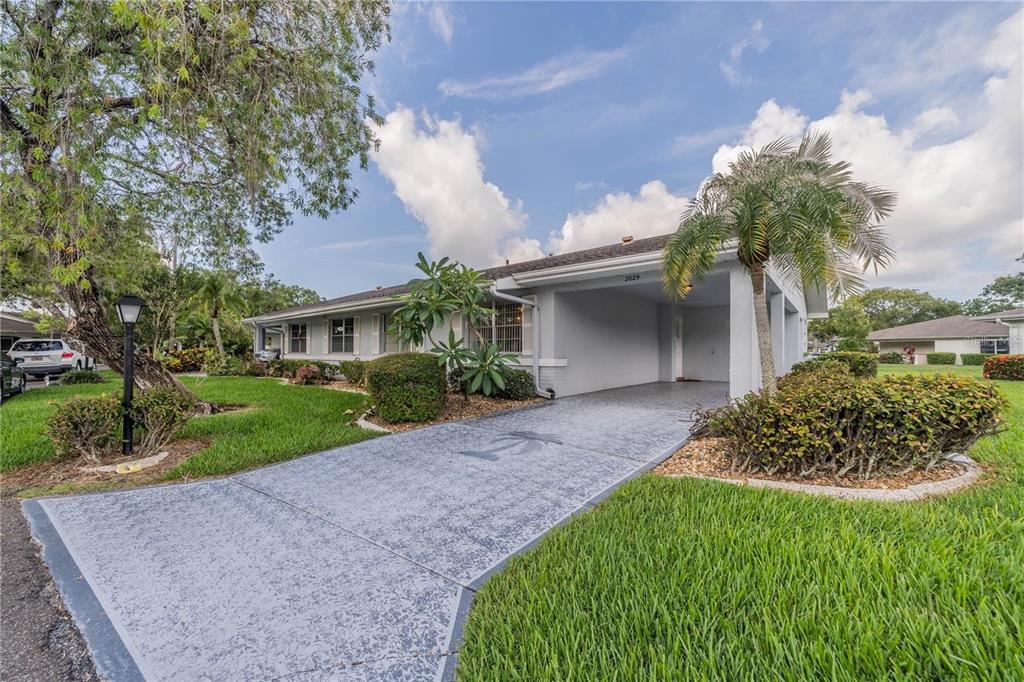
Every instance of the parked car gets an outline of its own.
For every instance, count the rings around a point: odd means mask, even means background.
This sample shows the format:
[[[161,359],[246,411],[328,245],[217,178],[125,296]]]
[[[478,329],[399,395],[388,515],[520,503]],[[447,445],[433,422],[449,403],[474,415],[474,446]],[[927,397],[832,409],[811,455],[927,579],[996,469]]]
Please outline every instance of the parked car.
[[[27,379],[26,374],[13,360],[9,355],[5,354],[0,357],[0,379],[2,379],[2,384],[0,384],[0,401],[15,395],[19,394],[24,390]]]
[[[269,349],[264,349],[257,352],[255,358],[260,361],[267,362],[279,359],[281,350],[278,348],[271,348]]]
[[[76,350],[64,340],[58,339],[23,339],[15,342],[9,350],[9,355],[19,366],[24,372],[34,378],[40,378],[50,375],[60,374],[73,369],[83,369],[86,365],[86,360],[84,355]]]

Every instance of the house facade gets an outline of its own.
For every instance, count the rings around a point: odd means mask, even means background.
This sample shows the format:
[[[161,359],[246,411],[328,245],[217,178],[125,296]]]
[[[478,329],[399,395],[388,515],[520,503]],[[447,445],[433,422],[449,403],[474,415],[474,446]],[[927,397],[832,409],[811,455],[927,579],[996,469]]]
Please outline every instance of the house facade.
[[[714,271],[680,301],[666,294],[662,285],[662,251],[668,239],[667,235],[637,240],[624,238],[622,243],[483,270],[491,284],[491,304],[496,313],[488,326],[473,331],[455,314],[431,334],[438,340],[447,340],[449,329],[471,341],[480,336],[519,357],[519,366],[534,373],[540,393],[556,397],[639,384],[685,380],[728,382],[731,396],[740,396],[760,386],[751,280],[731,251],[720,252]],[[404,285],[366,291],[318,303],[270,313],[245,320],[253,326],[255,349],[280,348],[283,358],[337,361],[355,358],[368,360],[403,349],[388,331],[391,313],[402,304],[395,298],[408,291]],[[827,315],[824,296],[810,295],[780,278],[769,276],[767,285],[776,368],[780,375],[801,359],[806,343],[807,319]]]
[[[926,354],[934,352],[950,352],[956,354],[956,364],[962,364],[962,355],[966,353],[1003,354],[1010,352],[1009,327],[991,318],[977,318],[965,315],[957,315],[879,330],[870,333],[868,339],[877,344],[879,352],[897,352],[902,354],[907,347],[914,348],[914,364],[926,364]]]
[[[1007,329],[1007,351],[1011,354],[1024,354],[1024,308],[1016,308],[984,316],[977,317],[981,321],[987,321],[1005,325]]]

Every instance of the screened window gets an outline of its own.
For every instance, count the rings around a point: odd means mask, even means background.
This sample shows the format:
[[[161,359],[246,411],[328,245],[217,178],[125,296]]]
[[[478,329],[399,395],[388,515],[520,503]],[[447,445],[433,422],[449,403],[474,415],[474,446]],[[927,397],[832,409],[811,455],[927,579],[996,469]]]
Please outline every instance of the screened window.
[[[521,353],[523,349],[522,333],[523,329],[523,312],[521,304],[513,303],[498,303],[493,306],[495,313],[490,325],[473,328],[472,343],[477,344],[481,343],[481,336],[484,344],[495,343],[501,351],[511,353]]]
[[[980,352],[986,354],[1009,354],[1009,338],[1005,339],[984,339],[980,341]]]
[[[294,353],[307,353],[308,324],[289,324],[289,352]]]
[[[392,317],[390,313],[384,313],[380,315],[380,328],[379,332],[381,341],[381,347],[380,352],[385,353],[394,353],[399,351],[399,337],[390,329],[392,322]]]
[[[331,320],[331,328],[330,353],[345,353],[349,354],[354,353],[355,345],[355,317],[348,317]]]

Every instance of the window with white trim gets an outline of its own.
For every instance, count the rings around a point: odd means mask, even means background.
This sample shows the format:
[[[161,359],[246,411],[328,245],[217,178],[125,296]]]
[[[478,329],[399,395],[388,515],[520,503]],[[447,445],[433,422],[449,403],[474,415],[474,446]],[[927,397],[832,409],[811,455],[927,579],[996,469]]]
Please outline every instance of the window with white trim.
[[[333,319],[330,322],[331,327],[330,338],[330,353],[351,354],[355,352],[355,330],[356,326],[354,317],[348,317]]]
[[[391,330],[391,326],[393,319],[391,313],[386,312],[380,315],[380,328],[379,332],[381,348],[380,353],[394,353],[399,351],[400,347],[398,335]]]
[[[980,339],[980,353],[987,354],[1009,354],[1009,338],[1000,338],[998,339]]]
[[[289,353],[307,353],[308,324],[289,324]]]
[[[501,351],[509,353],[523,353],[523,305],[516,303],[503,302],[492,305],[495,313],[489,324],[471,328],[471,343],[476,346],[482,342],[486,344],[495,343]]]

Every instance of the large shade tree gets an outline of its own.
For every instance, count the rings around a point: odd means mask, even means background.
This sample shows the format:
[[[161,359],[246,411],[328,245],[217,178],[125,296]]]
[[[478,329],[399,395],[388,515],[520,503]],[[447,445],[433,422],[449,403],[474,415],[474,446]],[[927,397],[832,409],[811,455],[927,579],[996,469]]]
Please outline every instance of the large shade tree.
[[[762,383],[766,390],[774,393],[776,381],[765,286],[767,268],[794,282],[827,292],[832,300],[840,300],[864,287],[861,273],[868,267],[885,267],[895,255],[880,224],[895,206],[896,196],[893,192],[854,180],[849,162],[831,160],[831,141],[827,133],[805,135],[798,145],[780,139],[758,150],[745,150],[729,167],[729,172],[712,175],[701,187],[691,206],[685,211],[664,252],[664,278],[667,291],[684,297],[693,281],[703,279],[713,268],[719,252],[732,247],[751,278]]]
[[[69,333],[83,342],[88,352],[120,371],[123,353],[108,304],[136,265],[162,243],[190,252],[195,260],[221,264],[248,251],[250,236],[266,241],[285,226],[295,211],[323,216],[349,205],[357,195],[350,178],[355,166],[365,167],[375,142],[371,125],[381,120],[359,83],[372,68],[371,55],[388,36],[388,4],[374,1],[146,0],[142,2],[65,0],[1,1],[0,68],[0,185],[0,218],[4,231],[0,256],[3,295],[17,296],[68,317]],[[153,360],[140,355],[135,372],[139,387],[178,383]]]

